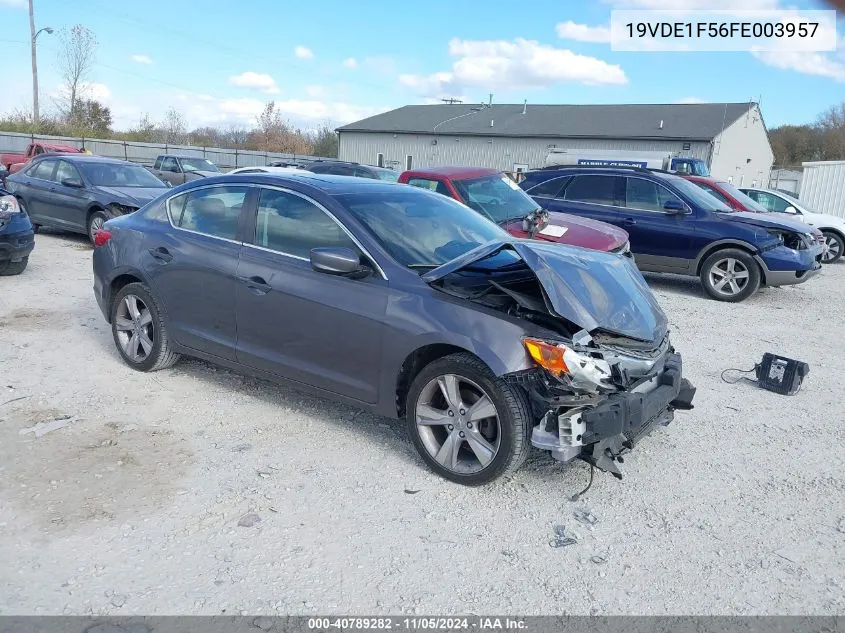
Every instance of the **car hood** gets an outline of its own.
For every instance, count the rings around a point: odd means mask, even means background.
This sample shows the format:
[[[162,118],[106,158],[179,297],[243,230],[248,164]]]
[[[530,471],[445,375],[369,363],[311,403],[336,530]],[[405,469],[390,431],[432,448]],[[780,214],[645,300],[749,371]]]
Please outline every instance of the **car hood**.
[[[151,188],[129,187],[110,187],[100,186],[95,189],[115,199],[115,200],[132,206],[136,206],[140,207],[167,191],[168,187]]]
[[[782,214],[766,213],[738,212],[726,213],[722,215],[723,219],[736,222],[758,226],[762,228],[787,229],[803,234],[809,233],[812,228],[803,222],[789,218],[782,217]]]
[[[607,223],[564,213],[548,211],[548,224],[536,234],[536,239],[548,241],[575,245],[602,251],[613,251],[618,249],[628,242],[629,237],[626,231]],[[522,220],[517,219],[503,227],[510,232],[522,230]],[[560,230],[553,229],[566,229],[562,236]]]
[[[663,340],[668,330],[668,320],[631,258],[577,247],[563,247],[534,240],[499,240],[482,245],[434,269],[422,276],[423,281],[431,284],[450,274],[469,267],[502,251],[509,250],[521,259],[534,274],[543,290],[547,309],[554,316],[564,319],[589,332],[601,330],[642,341],[657,343]],[[492,273],[497,269],[487,268]]]
[[[845,218],[827,214],[808,212],[804,212],[803,217],[808,224],[816,225],[835,226],[840,228],[845,227]]]
[[[200,175],[204,177],[213,177],[222,175],[222,173],[220,172],[205,170],[191,170],[185,173],[191,173]]]

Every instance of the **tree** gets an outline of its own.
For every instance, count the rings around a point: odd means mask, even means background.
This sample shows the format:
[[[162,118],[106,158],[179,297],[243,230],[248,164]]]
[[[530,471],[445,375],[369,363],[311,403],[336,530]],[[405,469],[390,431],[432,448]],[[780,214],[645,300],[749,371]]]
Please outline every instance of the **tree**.
[[[248,139],[246,144],[249,148],[261,151],[290,153],[295,154],[310,154],[312,150],[311,143],[301,131],[292,129],[284,119],[281,111],[277,110],[275,102],[271,101],[266,104],[264,109],[257,119],[257,126]]]
[[[830,108],[820,116],[816,124],[820,137],[821,154],[823,160],[841,160],[845,159],[845,101],[838,105]]]
[[[224,135],[226,146],[236,148],[243,148],[249,136],[249,129],[234,124],[230,124],[225,131]]]
[[[311,136],[313,154],[317,156],[336,158],[338,154],[338,136],[332,127],[327,123],[323,123],[318,128]]]
[[[112,120],[111,109],[95,100],[84,100],[79,103],[77,117],[79,126],[85,131],[101,136],[108,136],[111,132]]]
[[[97,41],[92,31],[81,25],[77,24],[69,29],[62,30],[59,37],[60,42],[58,63],[66,94],[61,100],[60,107],[65,119],[72,125],[76,124],[78,112],[95,59]]]
[[[779,167],[786,167],[799,166],[804,161],[821,159],[819,136],[818,130],[811,125],[784,125],[774,129],[770,133],[770,141],[775,159],[775,165]]]
[[[172,144],[181,144],[185,143],[187,139],[185,119],[181,113],[171,106],[166,113],[162,127],[164,135],[164,142]]]

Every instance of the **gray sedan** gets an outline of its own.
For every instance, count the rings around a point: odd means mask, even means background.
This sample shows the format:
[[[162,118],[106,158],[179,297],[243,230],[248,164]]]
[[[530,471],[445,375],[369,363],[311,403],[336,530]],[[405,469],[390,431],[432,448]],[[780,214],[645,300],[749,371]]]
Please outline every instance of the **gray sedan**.
[[[123,361],[142,372],[171,366],[182,355],[193,356],[274,381],[281,381],[391,417],[405,417],[410,435],[423,460],[438,474],[462,484],[479,485],[518,468],[532,445],[563,461],[580,458],[621,478],[621,456],[653,427],[670,422],[676,409],[690,409],[695,389],[682,376],[681,358],[669,343],[668,321],[629,257],[554,244],[517,240],[478,213],[446,197],[416,188],[352,177],[292,173],[229,175],[189,182],[133,214],[110,220],[97,234],[94,255],[94,292]]]
[[[52,154],[33,160],[25,169],[7,178],[7,187],[30,217],[35,229],[45,226],[86,234],[93,243],[95,233],[107,220],[136,210],[166,191],[169,186],[142,166],[124,161],[83,154]]]

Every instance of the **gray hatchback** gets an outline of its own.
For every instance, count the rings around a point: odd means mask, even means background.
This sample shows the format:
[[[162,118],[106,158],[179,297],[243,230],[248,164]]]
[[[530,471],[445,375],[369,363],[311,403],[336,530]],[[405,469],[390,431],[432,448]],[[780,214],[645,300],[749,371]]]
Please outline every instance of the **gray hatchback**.
[[[630,258],[573,247],[516,240],[487,219],[451,199],[421,189],[357,178],[294,173],[281,175],[228,175],[187,183],[137,212],[110,221],[97,233],[94,259],[94,293],[125,363],[143,372],[171,366],[184,353],[267,379],[281,381],[391,417],[406,417],[409,434],[423,459],[436,473],[462,484],[479,485],[518,468],[532,444],[564,462],[578,458],[621,477],[620,459],[646,431],[671,420],[675,409],[690,409],[695,389],[682,377],[681,358],[670,345],[667,320]]]

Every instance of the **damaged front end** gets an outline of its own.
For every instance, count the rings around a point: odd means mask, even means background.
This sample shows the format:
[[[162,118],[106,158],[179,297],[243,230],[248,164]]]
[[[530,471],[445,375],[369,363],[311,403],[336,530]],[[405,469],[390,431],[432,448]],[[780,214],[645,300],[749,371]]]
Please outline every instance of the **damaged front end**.
[[[528,392],[536,424],[531,439],[533,446],[550,452],[554,458],[565,462],[579,458],[621,479],[623,455],[656,426],[669,424],[676,410],[691,409],[695,389],[682,375],[682,360],[670,344],[667,319],[631,259],[612,254],[526,241],[487,244],[422,276],[424,280],[440,290],[502,312],[527,322],[523,345],[534,366],[503,376]]]

